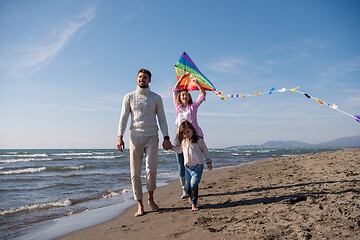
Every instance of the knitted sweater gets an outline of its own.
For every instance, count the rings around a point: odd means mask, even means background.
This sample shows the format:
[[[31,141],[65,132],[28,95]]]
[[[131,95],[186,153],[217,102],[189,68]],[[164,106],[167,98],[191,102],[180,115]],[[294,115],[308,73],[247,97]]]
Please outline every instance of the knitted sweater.
[[[121,115],[120,118],[118,132],[118,136],[123,136],[125,131],[129,115],[131,113],[130,133],[134,136],[157,136],[159,130],[156,119],[156,114],[163,136],[168,136],[168,128],[162,100],[161,96],[151,91],[150,92],[150,87],[146,88],[140,88],[138,85],[136,91],[129,93],[124,97]]]

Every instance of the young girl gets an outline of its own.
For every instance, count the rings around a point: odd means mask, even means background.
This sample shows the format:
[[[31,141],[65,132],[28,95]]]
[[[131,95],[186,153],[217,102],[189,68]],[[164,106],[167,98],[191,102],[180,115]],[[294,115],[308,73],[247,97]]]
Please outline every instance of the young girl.
[[[182,122],[182,121],[187,120],[194,126],[199,136],[203,138],[203,133],[197,122],[197,110],[201,103],[205,101],[206,92],[199,83],[195,76],[191,77],[191,81],[195,83],[198,87],[201,93],[194,103],[191,96],[187,89],[179,89],[180,84],[183,78],[191,73],[188,72],[183,75],[180,78],[177,82],[174,88],[172,89],[173,93],[173,98],[176,110],[176,123],[178,128]],[[181,198],[185,198],[188,197],[187,193],[185,189],[185,176],[184,159],[183,152],[175,155],[177,160],[179,171],[180,181],[183,191]]]
[[[197,133],[193,125],[189,121],[185,120],[180,125],[178,129],[177,140],[177,145],[172,147],[172,150],[178,153],[184,153],[185,179],[185,187],[187,192],[190,197],[189,200],[192,207],[192,211],[197,211],[198,209],[197,205],[198,195],[198,186],[200,182],[204,166],[203,154],[205,157],[207,166],[210,171],[212,168],[212,163],[209,152],[205,143],[201,137]]]

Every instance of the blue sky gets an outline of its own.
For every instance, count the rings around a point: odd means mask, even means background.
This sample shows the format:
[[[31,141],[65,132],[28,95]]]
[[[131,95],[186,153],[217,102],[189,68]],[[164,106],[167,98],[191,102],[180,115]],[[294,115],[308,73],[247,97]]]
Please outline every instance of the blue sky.
[[[124,95],[136,88],[137,71],[141,68],[148,68],[153,74],[151,89],[161,95],[164,102],[171,139],[175,136],[175,111],[170,90],[175,84],[176,79],[174,67],[182,52],[186,51],[204,74],[225,94],[252,94],[256,91],[267,91],[272,88],[293,88],[299,86],[299,90],[331,104],[338,104],[340,109],[353,115],[360,115],[360,2],[347,0],[289,1],[269,1],[265,0],[231,1],[121,1],[75,0],[51,1],[1,0],[0,8],[0,148],[115,148],[119,118]],[[360,124],[350,117],[296,93],[288,92],[242,99],[220,100],[213,92],[208,92],[207,100],[199,109],[198,121],[204,132],[207,144],[211,148],[250,144],[261,144],[269,140],[296,140],[311,143],[318,143],[342,137],[360,135]],[[193,97],[197,97],[198,92],[192,92]]]

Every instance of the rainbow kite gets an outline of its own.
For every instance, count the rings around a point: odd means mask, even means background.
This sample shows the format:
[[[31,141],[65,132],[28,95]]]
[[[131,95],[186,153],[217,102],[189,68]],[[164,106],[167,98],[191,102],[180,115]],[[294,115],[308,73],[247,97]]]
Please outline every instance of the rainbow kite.
[[[176,75],[179,82],[180,77],[186,73],[190,73],[182,79],[179,88],[183,89],[187,89],[190,91],[199,90],[198,86],[190,80],[194,75],[198,80],[200,84],[205,90],[210,91],[215,91],[216,95],[217,95],[223,100],[234,98],[243,98],[259,96],[265,94],[271,94],[276,92],[283,93],[286,91],[289,91],[298,93],[303,94],[306,98],[315,100],[319,103],[330,107],[335,110],[340,112],[353,118],[358,122],[360,122],[360,116],[350,114],[339,109],[337,104],[329,104],[325,102],[306,93],[296,90],[300,87],[298,87],[291,89],[282,88],[278,90],[272,89],[264,92],[260,91],[256,92],[253,94],[242,94],[238,93],[234,94],[229,94],[224,96],[222,92],[217,92],[214,86],[200,71],[195,64],[187,54],[184,51],[183,53],[178,61],[175,65]]]
[[[182,89],[186,89],[190,91],[196,90],[200,90],[196,84],[192,82],[190,78],[193,76],[195,76],[204,90],[211,91],[216,91],[215,87],[214,86],[200,71],[195,64],[188,55],[184,52],[183,53],[178,61],[175,65],[176,75],[177,75],[177,79],[179,82],[180,77],[189,71],[189,75],[184,77],[181,82],[179,88]]]

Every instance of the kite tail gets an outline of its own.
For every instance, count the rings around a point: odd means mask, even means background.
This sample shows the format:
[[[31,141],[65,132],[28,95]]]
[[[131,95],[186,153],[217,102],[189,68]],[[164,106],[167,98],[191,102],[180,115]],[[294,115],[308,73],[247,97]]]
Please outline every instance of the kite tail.
[[[338,105],[334,104],[330,104],[323,101],[306,93],[296,90],[300,87],[298,87],[290,89],[282,88],[278,90],[275,90],[275,88],[273,88],[269,91],[264,92],[260,91],[256,92],[253,94],[229,94],[225,96],[223,95],[222,91],[216,92],[216,95],[220,97],[223,101],[224,100],[232,98],[242,98],[253,97],[262,95],[267,94],[271,94],[275,92],[283,93],[283,92],[287,91],[296,92],[301,94],[310,99],[313,99],[319,103],[323,105],[326,105],[337,111],[342,113],[353,118],[358,122],[360,122],[360,116],[356,115],[352,115],[338,108]]]

